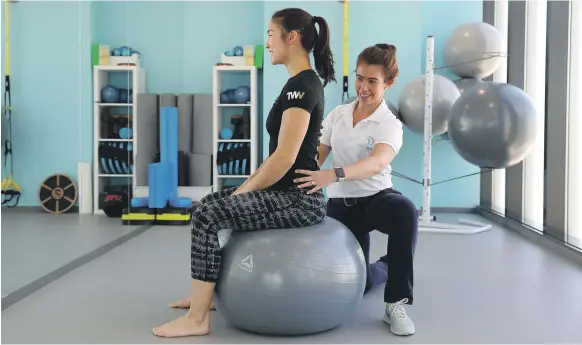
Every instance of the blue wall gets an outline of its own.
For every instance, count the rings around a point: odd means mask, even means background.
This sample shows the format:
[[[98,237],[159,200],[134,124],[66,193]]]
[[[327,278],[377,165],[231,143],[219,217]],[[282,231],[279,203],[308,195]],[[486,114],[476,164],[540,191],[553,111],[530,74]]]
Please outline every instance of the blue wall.
[[[239,44],[263,44],[266,40],[266,27],[273,12],[280,8],[301,6],[313,14],[325,17],[331,26],[332,46],[336,59],[339,83],[326,87],[327,112],[341,102],[343,6],[334,0],[303,2],[169,2],[84,2],[30,1],[11,4],[11,35],[14,121],[13,125],[16,179],[23,189],[22,206],[38,205],[37,190],[41,181],[49,175],[59,172],[68,174],[77,179],[77,162],[92,160],[92,78],[90,63],[90,44],[129,45],[141,52],[143,65],[146,69],[148,93],[211,92],[211,65],[217,61],[220,52]],[[386,98],[395,101],[406,83],[422,73],[424,61],[424,37],[430,33],[436,37],[436,65],[443,65],[442,48],[449,33],[461,23],[482,20],[482,5],[480,1],[438,2],[433,1],[419,2],[414,1],[354,2],[350,3],[349,66],[353,71],[357,54],[366,46],[379,42],[390,42],[397,46],[402,74]],[[479,203],[479,178],[475,176],[433,187],[433,206],[470,207]],[[433,177],[435,181],[475,172],[476,168],[463,161],[448,144],[440,144],[434,148]],[[418,180],[422,179],[422,136],[405,131],[405,145],[393,164],[394,170]],[[263,77],[264,92],[262,96],[264,111],[268,112],[274,99],[288,77],[284,68],[270,65],[267,51]],[[422,198],[422,187],[395,177],[395,185],[420,206]],[[263,154],[267,152],[268,138],[264,133]],[[50,24],[41,24],[48,19]]]
[[[93,7],[95,24],[94,29],[94,41],[114,47],[128,45],[140,52],[142,57],[142,66],[146,71],[146,87],[148,92],[157,93],[212,93],[212,65],[219,61],[220,53],[238,45],[253,45],[263,43],[262,2],[207,2],[194,1],[134,2],[116,1],[114,2],[94,2]]]
[[[18,206],[39,205],[37,191],[42,181],[50,175],[62,172],[77,180],[77,165],[79,161],[90,161],[92,152],[91,81],[90,51],[91,37],[91,2],[47,1],[37,2],[21,1],[10,5],[11,77],[13,151],[15,180],[19,183],[23,193]],[[2,57],[2,80],[5,74],[4,51]],[[7,174],[2,155],[2,177]],[[4,4],[2,4],[2,15],[4,20]],[[2,83],[2,95],[4,92],[4,83]],[[4,35],[1,42],[4,46]]]
[[[351,1],[349,5],[349,54],[348,59],[349,71],[354,71],[357,56],[363,48],[381,42],[387,42],[396,45],[400,68],[400,75],[395,84],[386,94],[386,99],[397,103],[398,96],[407,83],[424,72],[424,58],[425,36],[430,35],[435,36],[435,66],[444,66],[442,49],[448,36],[458,25],[467,22],[482,20],[482,3],[478,1],[387,1],[383,2],[361,1]],[[327,113],[341,103],[342,90],[341,85],[341,78],[343,74],[343,5],[336,1],[320,1],[318,2],[302,2],[300,6],[312,14],[326,18],[331,29],[331,43],[335,59],[339,82],[325,87]],[[432,189],[432,206],[441,207],[473,207],[479,203],[479,179],[478,175],[435,186]],[[446,179],[477,172],[477,168],[462,160],[447,142],[433,146],[432,180],[436,182]],[[403,148],[393,162],[393,170],[420,181],[423,177],[423,135],[415,134],[405,129]],[[270,86],[263,91],[264,109],[266,114],[288,77],[285,67],[272,65],[265,63],[264,84]],[[422,186],[394,176],[395,187],[412,199],[417,206],[422,206]],[[266,2],[264,10],[265,29],[273,13],[280,8],[297,6],[296,2]],[[355,76],[353,72],[349,75],[350,85],[350,96],[354,95],[353,84]],[[264,156],[268,151],[268,142],[264,141],[263,146]],[[330,159],[325,164],[329,167]],[[268,52],[265,57],[268,62]]]

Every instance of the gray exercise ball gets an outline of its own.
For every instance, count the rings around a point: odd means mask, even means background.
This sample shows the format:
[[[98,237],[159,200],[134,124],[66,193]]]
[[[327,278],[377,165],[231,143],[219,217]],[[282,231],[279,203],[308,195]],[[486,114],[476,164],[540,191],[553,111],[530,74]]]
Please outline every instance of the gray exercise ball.
[[[448,122],[448,135],[453,146],[463,159],[482,168],[505,168],[521,162],[531,150],[536,140],[536,110],[529,96],[521,89],[510,84],[491,82],[483,82],[477,86],[466,90],[452,108]]]
[[[396,116],[398,120],[402,121],[402,119],[400,113],[398,109],[392,102],[388,101],[387,100],[387,104],[390,111]],[[344,104],[348,104],[351,103],[357,99],[357,96],[352,96],[345,101]]]
[[[222,256],[220,276],[216,287],[215,304],[218,311],[235,327],[252,333],[287,336],[312,334],[329,330],[341,325],[353,316],[363,297],[366,279],[366,266],[362,249],[353,234],[340,222],[327,216],[321,224],[299,228],[238,232],[223,229],[218,233]]]
[[[398,106],[403,122],[411,131],[418,133],[424,133],[425,97],[425,75],[414,79],[404,87],[399,99]],[[434,74],[433,85],[432,125],[432,135],[438,135],[447,131],[447,123],[446,119],[451,108],[460,95],[458,88],[452,81],[445,77],[440,75]]]
[[[446,64],[458,77],[483,79],[493,74],[498,68],[505,57],[498,55],[507,53],[504,50],[503,37],[497,28],[485,22],[476,22],[462,25],[454,30],[451,35],[445,43],[444,56]]]
[[[466,90],[470,88],[478,85],[483,82],[482,80],[473,78],[462,78],[453,81],[459,90],[461,94]]]

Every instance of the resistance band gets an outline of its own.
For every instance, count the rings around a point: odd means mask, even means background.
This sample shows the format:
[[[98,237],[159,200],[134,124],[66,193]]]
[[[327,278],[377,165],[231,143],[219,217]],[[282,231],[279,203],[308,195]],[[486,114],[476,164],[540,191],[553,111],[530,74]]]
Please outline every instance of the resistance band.
[[[348,84],[348,0],[343,0],[344,8],[343,39],[343,49],[344,47],[343,56],[343,86],[342,103],[349,99]]]
[[[12,136],[11,125],[12,116],[11,111],[11,90],[10,77],[10,51],[9,28],[9,1],[4,1],[5,7],[5,85],[3,114],[6,120],[6,124],[8,125],[8,137],[4,143],[4,159],[5,169],[8,163],[8,157],[10,154],[10,173],[2,181],[1,186],[4,199],[1,204],[10,207],[14,207],[18,205],[19,200],[21,193],[21,189],[14,179],[13,166]],[[9,204],[14,197],[17,198],[13,204]]]

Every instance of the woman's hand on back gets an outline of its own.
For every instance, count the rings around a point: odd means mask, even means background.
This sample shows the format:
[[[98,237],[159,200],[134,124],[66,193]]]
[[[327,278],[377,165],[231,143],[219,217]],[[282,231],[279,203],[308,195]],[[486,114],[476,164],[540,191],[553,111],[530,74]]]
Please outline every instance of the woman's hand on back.
[[[306,192],[307,194],[311,194],[337,181],[337,178],[334,170],[329,169],[325,170],[314,171],[299,169],[294,172],[307,176],[294,179],[294,181],[298,186],[300,188],[312,188]]]

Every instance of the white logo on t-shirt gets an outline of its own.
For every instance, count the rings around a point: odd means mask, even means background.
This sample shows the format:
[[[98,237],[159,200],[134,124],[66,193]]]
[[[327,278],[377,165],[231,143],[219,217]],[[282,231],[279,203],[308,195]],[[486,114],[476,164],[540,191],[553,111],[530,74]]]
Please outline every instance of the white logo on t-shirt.
[[[295,99],[302,99],[305,93],[306,92],[302,92],[295,91],[291,92],[287,92],[288,100]]]

